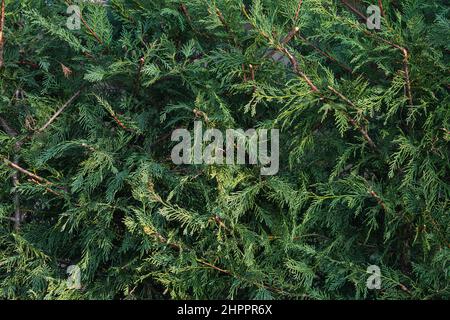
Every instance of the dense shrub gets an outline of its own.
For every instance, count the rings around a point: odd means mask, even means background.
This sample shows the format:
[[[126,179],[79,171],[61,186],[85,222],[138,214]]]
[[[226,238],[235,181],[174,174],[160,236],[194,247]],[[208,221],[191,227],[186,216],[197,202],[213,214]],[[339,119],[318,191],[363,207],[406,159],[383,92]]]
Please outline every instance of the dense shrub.
[[[378,1],[324,0],[224,0],[110,1],[106,4],[81,1],[81,28],[73,31],[66,26],[68,1],[6,0],[0,75],[0,219],[0,297],[12,299],[231,299],[449,299],[449,110],[449,1],[383,0],[381,30],[368,30],[365,19],[366,7]],[[191,130],[196,119],[206,128],[280,128],[280,170],[276,176],[261,176],[258,165],[175,165],[170,158],[172,147],[171,132],[179,127]],[[380,266],[381,290],[369,290],[366,285],[368,265]],[[78,290],[66,287],[68,265],[80,266],[82,287]]]

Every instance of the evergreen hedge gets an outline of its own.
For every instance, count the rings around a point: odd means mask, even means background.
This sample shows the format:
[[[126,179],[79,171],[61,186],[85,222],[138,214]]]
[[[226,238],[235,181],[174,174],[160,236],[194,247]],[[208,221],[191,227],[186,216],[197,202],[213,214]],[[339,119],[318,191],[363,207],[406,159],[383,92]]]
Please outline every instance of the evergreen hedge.
[[[360,0],[239,0],[65,1],[2,0],[4,22],[0,23],[0,298],[13,299],[449,299],[450,110],[449,91],[449,2],[444,0]],[[202,121],[205,128],[275,128],[280,130],[280,170],[276,176],[262,176],[257,165],[175,165],[170,159],[173,129],[192,128],[195,121]],[[382,5],[381,30],[369,30],[366,24],[366,7],[372,4]],[[81,6],[81,28],[73,31],[67,27],[67,5]],[[381,268],[381,290],[370,290],[366,285],[370,264]],[[67,287],[67,268],[73,264],[81,269],[81,289]]]

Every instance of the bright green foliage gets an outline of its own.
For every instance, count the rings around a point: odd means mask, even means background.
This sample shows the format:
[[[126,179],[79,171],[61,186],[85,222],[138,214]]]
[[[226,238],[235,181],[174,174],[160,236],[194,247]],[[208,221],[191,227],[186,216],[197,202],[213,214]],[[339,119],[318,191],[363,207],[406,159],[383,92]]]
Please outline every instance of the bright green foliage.
[[[109,1],[109,6],[80,1],[83,19],[80,30],[67,29],[66,1],[6,0],[4,67],[0,71],[0,177],[0,298],[19,299],[234,299],[450,299],[449,280],[450,177],[449,12],[448,0],[383,0],[384,15],[380,31],[370,30],[348,5],[365,14],[365,7],[378,1],[303,0],[298,16],[299,0],[258,0],[248,1],[230,0]],[[202,120],[205,128],[280,128],[280,172],[274,176],[261,176],[258,166],[174,165],[170,159],[172,130],[184,127],[192,130],[194,120]],[[382,275],[382,290],[368,290],[366,284],[368,265],[379,265]],[[66,267],[78,264],[82,273],[82,290],[68,289]],[[49,125],[40,131],[56,111],[77,92],[81,91]],[[23,218],[17,231],[11,221],[17,209]],[[17,173],[8,160],[29,171]],[[290,32],[297,33],[290,39],[284,39]],[[12,182],[15,173],[20,183]]]

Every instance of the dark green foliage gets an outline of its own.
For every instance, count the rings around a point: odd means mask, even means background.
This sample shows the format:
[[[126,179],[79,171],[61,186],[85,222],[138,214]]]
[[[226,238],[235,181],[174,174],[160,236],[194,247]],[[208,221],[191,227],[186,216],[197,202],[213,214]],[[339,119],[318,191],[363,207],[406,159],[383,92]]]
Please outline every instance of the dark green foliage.
[[[19,299],[234,299],[449,299],[450,111],[449,86],[449,1],[385,0],[381,31],[371,31],[345,3],[365,13],[365,8],[376,1],[304,0],[297,18],[298,0],[259,0],[247,1],[229,0],[109,1],[109,5],[80,3],[84,20],[80,31],[66,28],[67,4],[63,1],[6,0],[4,68],[0,69],[0,179],[0,298]],[[202,120],[208,128],[280,128],[280,171],[276,176],[262,177],[257,166],[175,166],[170,159],[172,130],[183,127],[192,129],[194,120]],[[82,290],[67,289],[66,266],[77,264],[82,270]],[[367,290],[367,266],[379,265],[382,275],[382,290]],[[43,126],[76,92],[81,91],[49,126]],[[17,208],[23,218],[17,231],[11,221]],[[282,40],[297,27],[301,30],[291,39]],[[9,161],[30,172],[18,172]],[[273,53],[285,58],[274,62]],[[14,173],[20,181],[14,185]]]

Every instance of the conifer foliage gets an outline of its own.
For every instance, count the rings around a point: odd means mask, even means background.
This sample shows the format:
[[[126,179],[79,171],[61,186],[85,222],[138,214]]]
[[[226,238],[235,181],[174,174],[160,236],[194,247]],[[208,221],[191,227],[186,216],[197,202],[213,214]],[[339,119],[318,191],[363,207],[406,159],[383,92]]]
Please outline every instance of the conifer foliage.
[[[450,135],[449,62],[450,6],[447,0],[280,0],[237,0],[67,1],[1,0],[0,39],[0,298],[15,299],[440,299],[450,298],[449,277]],[[205,128],[280,128],[280,169],[276,176],[261,176],[259,167],[244,165],[175,165],[170,159],[173,129],[192,128],[195,121],[202,121]],[[381,29],[368,29],[367,6],[380,5]],[[367,287],[369,265],[380,267],[380,290]],[[79,5],[80,29],[67,28],[69,5]],[[78,266],[81,275],[80,288],[67,286],[67,267]]]

